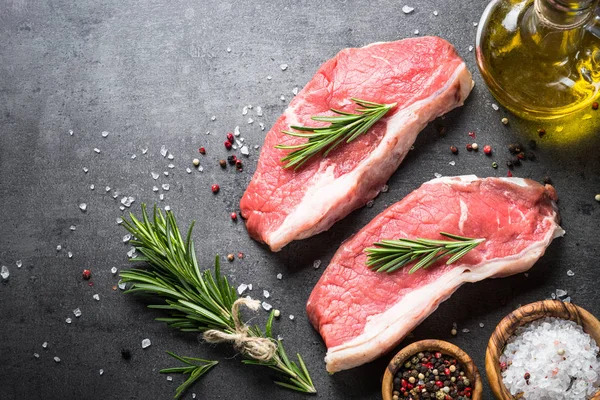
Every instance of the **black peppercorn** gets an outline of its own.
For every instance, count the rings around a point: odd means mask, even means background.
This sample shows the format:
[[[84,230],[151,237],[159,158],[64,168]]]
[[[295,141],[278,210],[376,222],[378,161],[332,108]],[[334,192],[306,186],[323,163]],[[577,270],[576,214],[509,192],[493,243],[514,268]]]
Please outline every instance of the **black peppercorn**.
[[[544,176],[543,179],[543,183],[546,184],[552,184],[552,181],[550,177],[548,176]]]

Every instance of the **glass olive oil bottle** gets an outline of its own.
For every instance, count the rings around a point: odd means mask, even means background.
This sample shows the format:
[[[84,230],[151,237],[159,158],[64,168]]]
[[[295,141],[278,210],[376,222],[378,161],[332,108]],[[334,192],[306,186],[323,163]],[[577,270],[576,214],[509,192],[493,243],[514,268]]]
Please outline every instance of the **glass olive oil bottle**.
[[[488,6],[483,15],[478,28],[476,51],[478,65],[482,75],[492,93],[503,106],[524,119],[547,119],[558,118],[590,106],[600,96],[600,18],[597,0],[494,0]]]

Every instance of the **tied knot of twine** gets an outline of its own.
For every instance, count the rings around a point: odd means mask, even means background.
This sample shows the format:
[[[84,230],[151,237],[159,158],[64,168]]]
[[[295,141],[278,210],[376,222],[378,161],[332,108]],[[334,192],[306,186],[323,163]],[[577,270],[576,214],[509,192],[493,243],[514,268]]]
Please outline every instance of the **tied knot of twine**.
[[[240,318],[239,308],[242,304],[249,309],[255,311],[260,307],[260,301],[249,298],[240,298],[233,303],[231,311],[235,327],[235,333],[229,333],[213,329],[204,332],[203,337],[206,342],[215,343],[233,342],[235,348],[244,354],[258,361],[268,361],[272,359],[276,352],[277,346],[271,339],[263,337],[257,337],[249,335],[249,328]]]

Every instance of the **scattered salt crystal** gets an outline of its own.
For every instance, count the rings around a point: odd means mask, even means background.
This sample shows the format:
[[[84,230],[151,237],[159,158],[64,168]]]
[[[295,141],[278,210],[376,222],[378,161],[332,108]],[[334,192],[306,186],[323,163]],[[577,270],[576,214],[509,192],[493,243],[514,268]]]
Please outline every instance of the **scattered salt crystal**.
[[[414,10],[414,8],[407,5],[404,5],[402,8],[403,13],[408,14],[412,13]]]
[[[240,136],[240,130],[239,126],[236,126],[234,129],[234,136],[236,136],[236,137]]]
[[[104,370],[103,369],[99,369],[99,374],[101,377],[104,373]]]
[[[268,303],[264,302],[261,303],[263,309],[266,311],[270,311],[272,309],[272,305]]]
[[[125,243],[129,242],[131,239],[131,234],[127,234],[123,236],[122,241]]]
[[[159,190],[160,189],[156,186],[153,186],[152,190],[154,191],[152,192],[158,192]]]
[[[249,150],[247,146],[245,145],[241,147],[240,151],[242,155],[248,156],[249,154]]]
[[[439,14],[440,13],[436,10],[434,10],[433,13],[434,16],[438,16]]]
[[[250,118],[248,118],[248,124],[252,124],[254,121],[254,119]]]
[[[437,178],[441,178],[442,176],[442,174],[436,172],[435,174],[434,172],[434,176]]]
[[[203,166],[199,165],[201,166],[197,166],[199,167],[197,168],[199,172],[203,172]]]
[[[123,219],[121,217],[117,217],[116,220],[116,224],[120,225],[121,224],[123,223]]]
[[[75,225],[71,225],[70,228],[71,231],[75,231],[76,230],[76,226]]]
[[[282,71],[284,71],[288,69],[288,65],[286,64],[281,64],[280,67]]]
[[[57,244],[56,251],[61,251],[62,250],[62,246],[59,244],[58,246]]]
[[[321,263],[322,263],[320,259],[318,259],[313,262],[313,267],[314,269],[318,269],[321,265]]]
[[[295,96],[299,93],[299,89],[298,87],[294,87],[292,91],[293,95]]]
[[[112,267],[111,269],[111,273],[114,275],[116,275],[118,271],[117,267]]]
[[[564,297],[568,295],[567,291],[561,289],[557,289],[556,292],[556,296],[560,298],[560,297]]]
[[[43,342],[42,345],[42,346],[45,350],[48,346],[48,342]]]
[[[33,353],[33,356],[36,358],[40,358],[40,355],[37,353]]]
[[[258,149],[261,147],[258,145],[254,145],[253,147],[254,149]]]
[[[143,155],[147,154],[148,150],[147,148],[143,149],[142,148],[142,153]]]
[[[289,317],[290,320],[294,320],[295,318],[295,316],[290,314]]]
[[[122,211],[126,210],[125,209],[125,206],[121,205],[120,207],[119,205],[119,209]]]
[[[266,78],[267,80],[271,80],[272,78],[269,74]]]
[[[94,190],[95,189],[95,185],[93,184],[90,185],[90,190]]]
[[[248,289],[248,285],[244,284],[240,284],[237,289],[238,294],[241,295]]]
[[[278,280],[281,280],[283,276],[282,275],[281,273],[278,273],[276,277],[277,277]]]
[[[474,48],[471,44],[468,49],[470,53],[471,52],[472,52]]]
[[[134,154],[132,154],[131,157],[131,159],[135,159],[138,157]]]
[[[86,173],[90,170],[86,167],[83,167],[84,174],[85,173]]]
[[[133,202],[135,201],[135,197],[130,196],[126,196],[121,199],[121,204],[125,206],[126,207],[130,207]]]
[[[261,122],[259,122],[259,123],[260,128],[263,132],[265,128],[265,124]]]
[[[498,111],[499,110],[499,106],[497,104],[493,103],[492,102],[491,107],[496,111]]]
[[[196,399],[196,393],[192,393],[192,399]]]
[[[366,205],[367,208],[372,208],[374,204],[374,202],[375,201],[371,200],[367,202]]]
[[[478,22],[473,22],[473,26],[476,27],[478,26]]]
[[[10,273],[7,267],[3,265],[0,270],[0,276],[1,276],[3,280],[7,280],[9,278],[10,274]]]
[[[454,166],[455,166],[456,162],[453,160],[449,162],[449,165]]]
[[[68,257],[70,260],[73,256],[73,255],[71,251],[68,251],[67,255],[68,253]]]
[[[162,145],[160,151],[161,156],[165,157],[167,155],[168,151],[165,145]]]
[[[17,268],[21,268],[23,264],[21,260],[17,260],[16,263]]]
[[[163,173],[165,176],[169,176],[169,172],[168,171],[164,171]]]
[[[92,296],[94,300],[99,301],[100,299],[99,294],[95,294]]]
[[[169,191],[170,189],[170,185],[168,184],[162,184],[162,189],[166,191]]]
[[[169,160],[173,160],[174,159],[174,155],[170,153],[167,157]]]
[[[568,296],[565,298],[561,300],[566,303],[570,303],[571,301],[571,300],[570,296]]]
[[[186,172],[189,174],[192,172],[190,168],[186,168]]]
[[[484,326],[484,323],[479,323],[479,327],[482,328],[484,328],[485,324]]]
[[[556,294],[555,293],[551,293],[551,297],[552,299],[556,299]]]
[[[246,106],[244,106],[242,110],[242,116],[243,116],[247,115],[248,111],[248,107]]]
[[[252,290],[253,286],[252,284],[248,284],[248,289],[251,290]]]
[[[82,314],[81,310],[78,308],[77,308],[73,310],[73,315],[74,313],[75,317],[79,318]]]
[[[413,33],[415,34],[413,35],[419,35],[419,30],[417,29],[415,29]]]
[[[384,185],[381,190],[381,192],[386,193],[389,191],[389,187],[388,185]]]
[[[161,201],[165,200],[163,199],[165,198],[163,193],[162,192],[159,196],[159,200]]]
[[[524,275],[527,279],[529,277],[529,273],[524,273]]]
[[[226,50],[228,53],[231,53],[232,49],[228,47]],[[195,399],[195,394],[194,397]]]
[[[151,172],[151,175],[154,180],[157,180],[159,178],[159,174],[154,172]]]
[[[120,193],[117,191],[113,194],[113,198],[116,199],[117,199]]]
[[[95,153],[100,154],[101,153],[100,149],[96,148],[94,148],[94,152],[97,152]]]
[[[55,356],[54,359],[54,360],[56,363],[60,363],[61,359],[59,357]]]
[[[79,204],[79,209],[80,207],[81,211],[84,211],[84,213],[87,209],[87,205],[86,203],[83,203]]]
[[[102,131],[101,136],[102,134],[102,137],[106,138],[109,134],[109,132],[107,131]]]
[[[212,116],[211,117],[211,121],[215,121],[216,120],[216,116],[214,115]]]
[[[67,324],[71,324],[72,323],[72,319],[69,317],[68,319],[67,317],[65,321]]]
[[[285,101],[285,96],[283,95],[281,95],[280,98],[281,101]]]
[[[462,331],[464,333],[468,333],[471,331],[467,328],[463,328]]]
[[[571,277],[575,275],[575,274],[572,270],[568,270],[567,272],[567,276]]]
[[[260,117],[261,116],[263,116],[263,111],[261,106],[258,106],[256,110],[256,115]]]
[[[150,339],[146,338],[142,340],[141,347],[144,349],[148,348],[151,344],[151,343]]]
[[[124,282],[119,282],[118,285],[119,289],[124,290],[126,289],[126,283]]]
[[[168,376],[166,377],[167,381],[172,381],[173,380],[172,376]]]
[[[127,252],[127,256],[130,258],[135,258],[134,255],[135,255],[135,251],[136,251],[135,247],[133,247]]]
[[[270,295],[269,291],[265,290],[263,290],[263,295],[265,298],[269,298],[270,296]]]
[[[72,130],[70,130],[68,131],[70,136],[73,136],[74,131]]]
[[[238,146],[237,148],[237,145],[233,144],[235,145],[232,145],[232,148],[235,150],[237,150]]]
[[[243,145],[241,141],[237,139],[235,139],[236,145],[241,147]]]

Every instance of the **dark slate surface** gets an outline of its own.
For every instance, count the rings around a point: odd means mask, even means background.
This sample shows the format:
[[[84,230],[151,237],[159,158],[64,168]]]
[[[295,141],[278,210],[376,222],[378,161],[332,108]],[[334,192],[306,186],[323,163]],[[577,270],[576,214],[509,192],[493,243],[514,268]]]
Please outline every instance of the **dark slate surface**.
[[[138,212],[140,202],[158,202],[152,185],[171,184],[161,205],[171,205],[181,222],[198,220],[195,236],[200,263],[209,268],[215,254],[244,252],[246,257],[224,266],[234,283],[254,283],[253,295],[260,298],[263,288],[272,292],[271,302],[284,316],[274,325],[290,352],[303,353],[322,399],[379,399],[381,373],[392,354],[359,368],[329,377],[322,361],[326,349],[304,314],[304,302],[338,245],[382,210],[439,173],[450,175],[475,173],[481,176],[506,176],[507,144],[516,140],[527,141],[538,125],[518,122],[513,116],[507,128],[499,121],[507,113],[491,109],[492,98],[475,72],[476,86],[466,105],[427,127],[396,174],[389,181],[390,192],[381,195],[371,209],[359,209],[323,235],[291,245],[275,255],[248,237],[243,224],[229,219],[254,171],[258,152],[252,148],[243,173],[220,169],[216,161],[228,154],[222,145],[224,134],[239,125],[249,145],[262,144],[263,134],[257,122],[270,126],[285,108],[295,87],[305,85],[319,65],[342,48],[413,36],[416,28],[423,34],[440,35],[453,43],[475,73],[474,53],[469,51],[485,1],[415,1],[412,15],[402,14],[403,2],[379,1],[286,2],[180,1],[2,0],[0,4],[0,203],[3,220],[0,236],[0,264],[9,266],[11,277],[0,285],[0,398],[5,399],[169,399],[181,378],[168,382],[157,370],[174,364],[164,351],[218,359],[222,363],[191,390],[204,398],[290,399],[303,397],[271,385],[269,371],[240,365],[240,357],[226,346],[214,348],[200,343],[194,334],[182,334],[152,320],[159,314],[146,310],[144,302],[111,289],[119,279],[111,274],[110,267],[125,268],[128,245],[121,243],[125,231],[114,222],[121,213],[114,191],[137,198],[131,210]],[[551,124],[545,139],[538,141],[537,160],[515,169],[515,175],[539,180],[549,174],[558,190],[566,237],[556,241],[529,274],[464,286],[406,339],[438,338],[448,340],[467,350],[483,373],[485,344],[498,321],[519,304],[546,298],[557,288],[568,290],[575,302],[600,315],[600,296],[597,287],[600,204],[593,200],[600,187],[599,136],[590,125],[592,119],[567,126],[559,135]],[[479,144],[491,143],[497,151],[492,158],[462,150],[474,130]],[[202,161],[204,172],[185,173],[200,145],[209,151]],[[257,117],[254,109],[242,117],[243,106],[263,106],[264,117]],[[92,268],[92,288],[80,278],[83,268]],[[174,155],[173,165],[159,154],[162,144]],[[450,336],[453,322],[471,332]],[[126,362],[119,356],[122,348],[132,349],[133,358]],[[141,339],[150,337],[153,346],[142,351]],[[217,197],[209,189],[213,182],[222,185]],[[84,315],[75,319],[71,311],[79,306]],[[448,150],[453,143],[461,149],[455,157]],[[254,321],[263,323],[267,314],[261,311]],[[85,214],[77,208],[82,201],[89,205]],[[319,271],[312,266],[315,259],[324,261]],[[497,171],[490,167],[492,159],[502,164]],[[438,135],[438,126],[446,126],[446,136]],[[162,174],[155,182],[150,172]],[[257,121],[249,126],[248,115]]]

